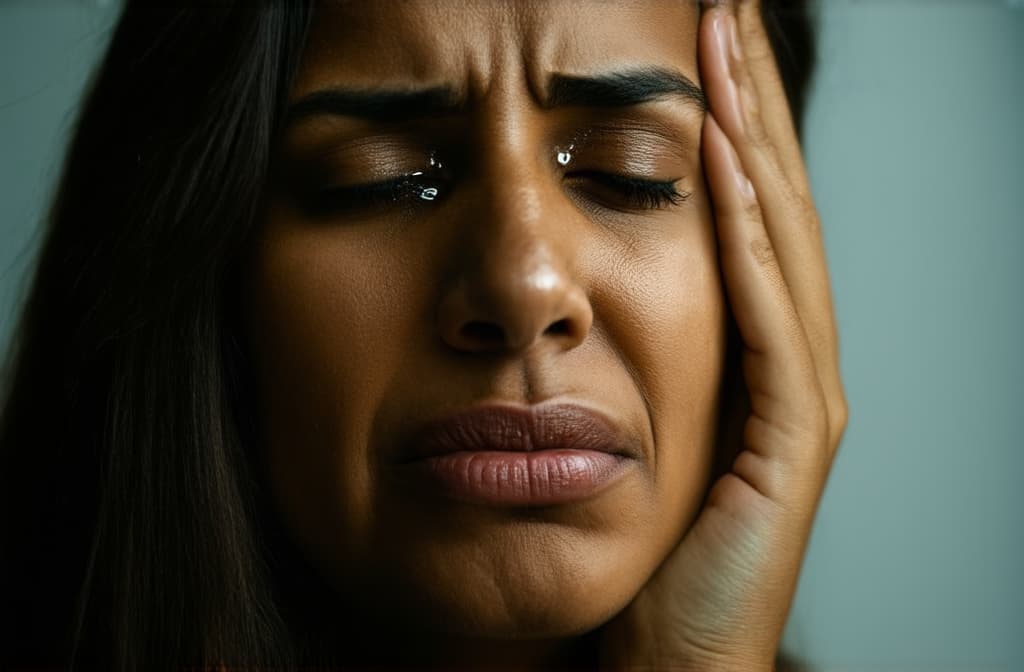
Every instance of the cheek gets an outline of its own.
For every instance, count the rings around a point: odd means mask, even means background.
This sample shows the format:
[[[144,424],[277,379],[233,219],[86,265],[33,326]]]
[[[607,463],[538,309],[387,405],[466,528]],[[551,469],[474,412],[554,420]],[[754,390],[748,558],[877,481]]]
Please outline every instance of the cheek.
[[[410,323],[417,315],[415,288],[405,281],[412,271],[376,239],[364,239],[357,228],[326,232],[276,225],[263,238],[251,269],[247,326],[261,391],[260,419],[265,440],[264,463],[272,491],[290,529],[301,538],[302,545],[317,548],[312,557],[343,557],[335,544],[350,544],[371,535],[375,486],[369,449],[372,418],[408,342]]]
[[[427,244],[413,235],[392,237],[354,227],[328,231],[280,225],[268,229],[251,269],[249,328],[261,386],[266,465],[271,489],[289,531],[321,574],[347,589],[350,575],[373,579],[379,572],[388,585],[405,576],[409,594],[425,595],[434,610],[469,622],[493,616],[491,603],[478,604],[494,587],[492,574],[479,569],[500,566],[522,604],[511,601],[524,615],[549,614],[552,593],[560,596],[553,614],[569,623],[597,622],[628,602],[685,531],[703,495],[710,464],[718,386],[724,347],[724,311],[710,214],[697,208],[668,233],[645,232],[629,242],[595,235],[580,244],[578,276],[587,283],[596,321],[586,342],[553,365],[550,373],[584,396],[639,420],[634,427],[652,439],[648,475],[620,491],[627,494],[589,510],[598,530],[582,535],[553,535],[546,526],[495,530],[477,515],[442,521],[432,511],[402,508],[405,501],[374,473],[375,418],[399,418],[420,403],[447,398],[461,390],[484,394],[465,381],[472,368],[436,354],[431,345],[436,287]],[[460,530],[461,545],[452,543],[452,529]],[[501,555],[513,539],[517,553]]]
[[[688,527],[706,488],[714,458],[720,382],[724,367],[727,311],[720,275],[714,229],[709,209],[699,200],[692,205],[697,212],[683,221],[675,237],[633,247],[633,251],[605,264],[607,281],[595,300],[601,302],[609,341],[617,343],[645,402],[652,426],[654,453],[651,465],[659,511],[668,519],[677,534]]]

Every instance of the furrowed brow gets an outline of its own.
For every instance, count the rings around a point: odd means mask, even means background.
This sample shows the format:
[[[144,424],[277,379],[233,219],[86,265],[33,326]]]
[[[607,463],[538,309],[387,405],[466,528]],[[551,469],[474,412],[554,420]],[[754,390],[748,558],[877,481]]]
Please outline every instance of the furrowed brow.
[[[584,107],[624,107],[673,97],[677,97],[695,106],[702,112],[706,112],[708,107],[706,96],[702,90],[682,73],[662,68],[644,68],[638,69],[582,76],[555,74],[549,79],[545,107],[579,106]]]
[[[452,89],[447,86],[412,90],[372,90],[333,88],[319,90],[306,95],[291,105],[287,114],[287,123],[292,124],[307,118],[321,115],[353,117],[376,121],[389,122],[409,121],[431,117],[445,116],[457,113],[463,107]]]

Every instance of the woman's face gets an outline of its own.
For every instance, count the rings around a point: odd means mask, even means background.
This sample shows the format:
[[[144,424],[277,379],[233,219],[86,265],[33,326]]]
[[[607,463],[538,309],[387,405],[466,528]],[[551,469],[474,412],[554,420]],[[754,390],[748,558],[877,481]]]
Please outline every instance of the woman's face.
[[[626,606],[681,537],[697,512],[709,477],[724,354],[726,313],[699,150],[702,117],[696,54],[697,2],[457,2],[413,1],[322,3],[292,96],[294,107],[281,144],[264,228],[249,266],[247,324],[260,385],[264,464],[274,500],[296,545],[350,607],[390,614],[397,626],[487,637],[543,637],[575,634],[596,627]]]

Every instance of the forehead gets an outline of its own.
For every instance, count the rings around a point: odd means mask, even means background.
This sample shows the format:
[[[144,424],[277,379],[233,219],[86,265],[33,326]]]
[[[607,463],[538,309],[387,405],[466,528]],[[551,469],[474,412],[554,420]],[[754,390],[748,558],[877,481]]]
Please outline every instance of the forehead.
[[[657,66],[679,71],[697,83],[696,39],[699,10],[697,0],[323,0],[318,3],[312,30],[295,90],[295,96],[337,83],[370,88],[390,84],[447,84],[477,95],[510,81],[521,81],[537,92],[551,73],[583,75],[621,68]]]

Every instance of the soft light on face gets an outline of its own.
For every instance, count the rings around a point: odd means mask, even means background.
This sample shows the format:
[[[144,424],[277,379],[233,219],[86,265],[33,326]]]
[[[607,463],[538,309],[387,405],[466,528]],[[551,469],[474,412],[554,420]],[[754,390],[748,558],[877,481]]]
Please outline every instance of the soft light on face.
[[[492,637],[540,637],[576,634],[598,626],[626,605],[684,533],[696,513],[709,476],[725,340],[725,308],[699,151],[702,110],[680,82],[696,81],[697,3],[635,2],[442,3],[423,1],[325,4],[320,8],[293,96],[295,111],[282,143],[266,222],[249,268],[248,327],[260,383],[266,472],[275,501],[297,546],[352,608],[374,609],[411,628]],[[521,409],[570,404],[599,413],[637,450],[611,484],[580,500],[550,505],[488,506],[409,486],[396,458],[425,423],[489,404]]]

